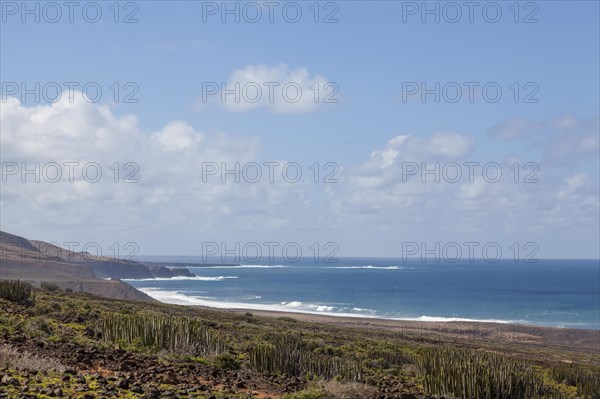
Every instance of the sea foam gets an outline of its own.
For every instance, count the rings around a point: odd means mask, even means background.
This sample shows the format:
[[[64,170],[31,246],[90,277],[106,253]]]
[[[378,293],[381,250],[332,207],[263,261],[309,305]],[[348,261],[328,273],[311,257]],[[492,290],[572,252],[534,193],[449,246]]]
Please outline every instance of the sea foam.
[[[123,279],[123,281],[181,281],[185,280],[196,281],[222,281],[228,279],[237,279],[237,276],[217,276],[213,277],[203,276],[196,276],[192,277],[182,276],[177,276],[169,278],[159,278],[137,279]]]

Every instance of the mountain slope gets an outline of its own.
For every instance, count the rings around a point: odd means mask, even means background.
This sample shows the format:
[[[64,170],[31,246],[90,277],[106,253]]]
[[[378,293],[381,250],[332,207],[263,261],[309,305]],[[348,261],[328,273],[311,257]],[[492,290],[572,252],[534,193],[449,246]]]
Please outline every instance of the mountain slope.
[[[26,280],[34,283],[51,282],[63,288],[90,293],[116,299],[129,299],[145,301],[154,301],[152,298],[121,281],[107,281],[102,278],[122,278],[140,275],[152,277],[151,268],[136,262],[121,262],[112,260],[108,258],[92,257],[85,254],[73,252],[42,241],[32,241],[25,238],[4,232],[0,232],[0,279],[15,279]],[[104,272],[113,270],[114,274]],[[111,269],[106,266],[110,265]]]

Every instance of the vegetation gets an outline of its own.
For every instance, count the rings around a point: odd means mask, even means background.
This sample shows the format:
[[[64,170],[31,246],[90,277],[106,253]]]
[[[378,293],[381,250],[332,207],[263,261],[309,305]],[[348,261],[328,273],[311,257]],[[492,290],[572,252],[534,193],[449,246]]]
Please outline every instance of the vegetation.
[[[0,280],[0,297],[19,304],[26,306],[33,306],[35,303],[35,298],[32,287],[30,284],[16,280]]]
[[[27,351],[21,351],[10,345],[2,344],[0,347],[0,367],[28,370],[45,371],[64,371],[65,367],[59,362],[54,359],[49,359],[41,357]]]
[[[53,292],[61,290],[60,289],[60,288],[56,283],[48,282],[41,282],[40,287],[45,290]]]
[[[595,399],[600,399],[600,375],[597,371],[587,370],[578,365],[570,364],[561,364],[551,368],[550,373],[551,377],[556,381],[564,385],[576,387],[579,394],[583,397]]]
[[[342,383],[334,381],[314,383],[312,386],[302,391],[291,394],[285,396],[284,399],[334,399],[338,398],[349,399],[362,399],[372,397],[375,395],[377,390],[372,386],[359,383]]]
[[[116,342],[122,342],[128,345],[138,343],[144,346],[197,356],[219,355],[225,350],[223,341],[210,331],[208,327],[188,318],[159,315],[145,314],[130,315],[117,313],[104,315],[102,325],[102,333],[105,341]]]
[[[112,300],[81,293],[66,292],[52,286],[36,289],[25,283],[0,281],[0,397],[66,397],[80,399],[107,397],[132,398],[241,398],[261,397],[297,399],[410,398],[433,399],[442,395],[447,398],[490,399],[599,399],[600,363],[597,352],[587,352],[577,348],[544,346],[492,340],[474,340],[419,333],[410,333],[310,323],[288,318],[267,318],[254,315],[164,304]]]
[[[534,399],[542,397],[543,378],[534,369],[518,361],[497,354],[473,350],[455,349],[449,347],[425,349],[418,360],[418,368],[423,377],[423,383],[426,391],[469,398],[484,399],[508,398],[521,399]]]
[[[313,375],[326,379],[337,377],[346,381],[359,381],[361,377],[361,367],[358,362],[348,359],[317,354],[308,349],[308,345],[297,336],[285,335],[272,337],[271,342],[259,345],[249,351],[250,367],[263,373],[281,373],[296,377],[301,376]]]

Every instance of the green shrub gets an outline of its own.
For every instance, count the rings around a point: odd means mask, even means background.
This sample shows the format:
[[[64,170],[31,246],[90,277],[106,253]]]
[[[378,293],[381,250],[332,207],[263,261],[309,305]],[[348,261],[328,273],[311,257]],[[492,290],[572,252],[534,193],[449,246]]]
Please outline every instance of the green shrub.
[[[41,282],[40,286],[41,288],[50,292],[54,292],[61,291],[60,287],[56,284],[51,282]]]
[[[237,370],[241,368],[241,365],[237,357],[229,353],[225,353],[215,357],[215,362],[217,366],[223,369],[233,370]]]
[[[320,388],[309,388],[304,390],[290,394],[286,395],[283,399],[323,399],[327,398],[327,392]]]

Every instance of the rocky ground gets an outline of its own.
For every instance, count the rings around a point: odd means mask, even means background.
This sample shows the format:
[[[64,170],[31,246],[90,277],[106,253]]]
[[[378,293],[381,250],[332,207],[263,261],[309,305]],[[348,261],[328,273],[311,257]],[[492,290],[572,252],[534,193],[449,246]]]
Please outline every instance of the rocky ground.
[[[37,294],[35,307],[26,307],[0,299],[1,318],[0,327],[0,398],[46,398],[55,397],[91,399],[98,398],[277,398],[301,391],[316,384],[304,378],[281,375],[265,375],[241,366],[238,359],[243,359],[243,354],[233,357],[193,358],[156,351],[142,351],[138,348],[125,348],[103,342],[98,322],[102,313],[109,307],[127,310],[152,306],[138,302],[114,302],[85,294],[64,292],[53,289],[53,293],[41,289]],[[339,384],[336,389],[364,390],[371,398],[425,398],[414,384],[391,377],[386,377],[372,383],[380,386],[363,389],[364,384]],[[252,317],[228,315],[218,323],[238,322],[238,328]],[[165,310],[171,310],[173,306],[164,306]],[[273,321],[262,321],[268,325]]]

